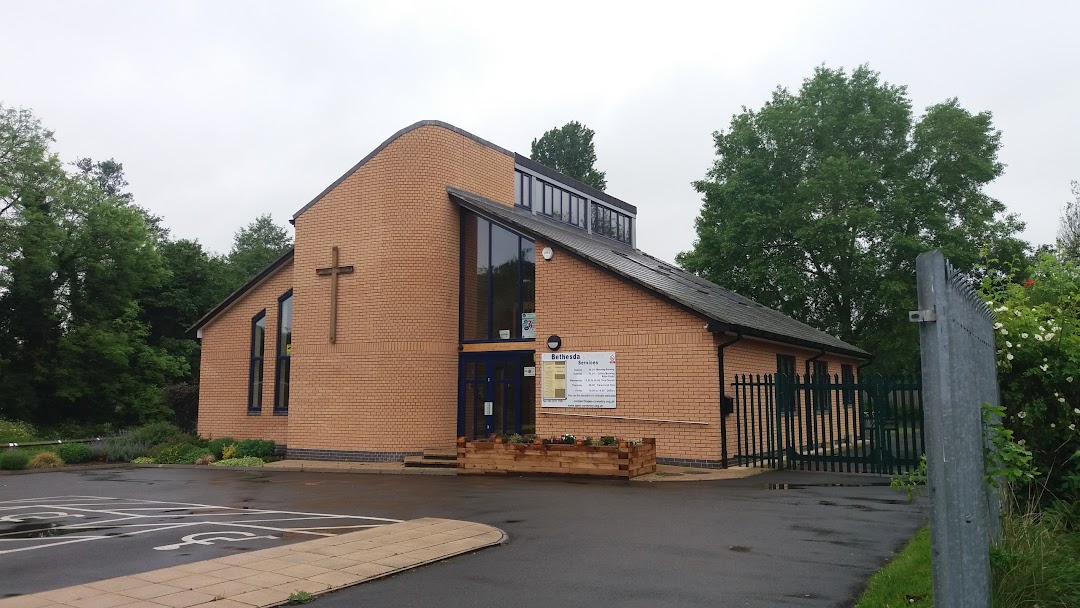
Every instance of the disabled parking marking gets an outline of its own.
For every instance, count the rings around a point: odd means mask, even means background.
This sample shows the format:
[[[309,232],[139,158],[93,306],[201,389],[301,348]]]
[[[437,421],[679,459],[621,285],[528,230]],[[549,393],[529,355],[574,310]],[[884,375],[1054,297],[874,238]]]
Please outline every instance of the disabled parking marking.
[[[183,537],[179,543],[154,547],[154,550],[175,550],[187,545],[212,545],[216,541],[220,541],[237,542],[246,540],[263,539],[273,539],[280,538],[271,535],[257,536],[255,534],[241,531],[221,531],[219,532],[212,532],[191,534]],[[218,536],[210,536],[218,533]]]
[[[180,546],[206,546],[214,543],[199,540],[232,541],[281,539],[284,534],[324,537],[346,532],[400,522],[396,519],[365,516],[233,507],[208,504],[92,496],[56,496],[43,498],[28,498],[0,501],[0,555],[60,546],[69,544],[119,538],[213,525],[215,532],[196,532],[180,538]],[[219,538],[207,539],[203,536],[215,533]],[[244,530],[255,530],[269,533],[258,534]],[[172,547],[173,543],[154,548],[164,547]]]

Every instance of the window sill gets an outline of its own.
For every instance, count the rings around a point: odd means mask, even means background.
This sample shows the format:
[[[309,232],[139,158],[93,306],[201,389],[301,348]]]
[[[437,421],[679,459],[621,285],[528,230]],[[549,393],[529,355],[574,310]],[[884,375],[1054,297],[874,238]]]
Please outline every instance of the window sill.
[[[467,340],[461,341],[461,344],[485,344],[508,343],[533,343],[538,340],[535,338],[514,338],[512,339],[503,339],[481,340]]]
[[[274,416],[287,416],[288,414],[288,410],[286,409],[284,410],[274,410],[273,413]]]
[[[262,411],[261,410],[261,409],[257,410],[253,410],[249,409],[247,412],[248,417],[249,416],[261,416]]]

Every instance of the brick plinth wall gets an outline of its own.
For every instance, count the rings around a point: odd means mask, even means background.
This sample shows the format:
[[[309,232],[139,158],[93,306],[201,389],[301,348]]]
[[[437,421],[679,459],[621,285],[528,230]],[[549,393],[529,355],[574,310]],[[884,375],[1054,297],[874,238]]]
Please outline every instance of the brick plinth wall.
[[[538,445],[522,443],[515,444],[486,441],[476,441],[458,440],[458,470],[460,474],[491,475],[520,475],[533,474],[623,478],[627,479],[656,471],[656,449],[655,439],[645,438],[640,445],[622,442],[617,446],[602,446],[550,444]]]

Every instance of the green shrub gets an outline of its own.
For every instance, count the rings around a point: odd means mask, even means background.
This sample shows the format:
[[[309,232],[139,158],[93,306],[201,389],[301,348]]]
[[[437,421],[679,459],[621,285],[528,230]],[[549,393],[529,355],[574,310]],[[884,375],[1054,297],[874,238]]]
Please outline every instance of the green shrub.
[[[65,463],[72,464],[77,464],[87,462],[91,460],[93,453],[89,445],[78,443],[72,443],[68,444],[62,444],[49,448],[58,455]]]
[[[106,441],[103,449],[106,460],[112,462],[129,462],[135,459],[146,454],[148,446],[144,443],[135,441],[126,436],[124,437],[111,439]]]
[[[199,465],[204,465],[211,464],[219,460],[212,454],[206,454],[202,456],[195,460],[194,464]]]
[[[0,443],[21,443],[35,440],[37,436],[36,429],[30,423],[0,418]]]
[[[127,433],[126,437],[135,442],[147,445],[155,445],[164,443],[172,438],[178,438],[185,435],[177,426],[167,422],[154,422],[136,428],[131,430]]]
[[[20,450],[15,450],[7,449],[0,456],[0,469],[5,470],[21,470],[26,469],[30,461],[31,457],[27,452]]]
[[[197,447],[184,443],[169,443],[156,446],[147,451],[147,455],[151,457],[159,464],[188,464],[193,463],[197,456],[191,456],[197,452],[201,455],[204,450]]]
[[[131,462],[135,464],[154,464],[155,460],[152,458],[144,456],[140,456],[133,459]]]
[[[212,457],[215,455],[207,448],[190,448],[185,454],[180,464],[199,464],[198,460],[208,457]]]
[[[242,458],[233,458],[221,460],[211,463],[211,466],[236,467],[254,467],[261,466],[265,463],[260,458],[254,457],[244,457]]]
[[[982,296],[990,301],[995,313],[998,383],[1005,412],[1002,423],[1031,454],[1033,467],[1043,474],[1039,483],[1048,486],[1044,498],[1055,496],[1080,501],[1080,435],[1077,431],[1080,422],[1080,318],[1080,264],[1048,253],[1039,256],[1028,272],[1002,277],[999,273],[987,272],[982,284]]]
[[[33,469],[55,468],[64,466],[65,463],[63,459],[55,453],[46,451],[38,453],[31,458],[28,464],[28,468]]]
[[[208,442],[208,447],[216,458],[220,460],[223,458],[223,451],[226,446],[237,443],[236,439],[229,437],[220,437],[222,438],[213,439]]]
[[[238,442],[235,456],[238,458],[253,457],[264,459],[273,457],[276,445],[274,441],[249,439]]]

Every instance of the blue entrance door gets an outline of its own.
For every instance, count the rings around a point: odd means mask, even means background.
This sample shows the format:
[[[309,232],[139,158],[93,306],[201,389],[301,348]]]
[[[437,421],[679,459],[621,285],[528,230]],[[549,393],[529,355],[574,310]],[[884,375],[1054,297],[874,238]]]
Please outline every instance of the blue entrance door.
[[[535,393],[534,376],[524,377],[526,367],[533,366],[533,351],[506,351],[504,352],[462,353],[460,357],[460,376],[458,418],[458,435],[470,439],[483,438],[496,434],[531,433],[535,428]]]

